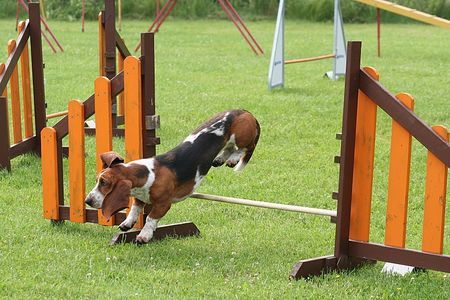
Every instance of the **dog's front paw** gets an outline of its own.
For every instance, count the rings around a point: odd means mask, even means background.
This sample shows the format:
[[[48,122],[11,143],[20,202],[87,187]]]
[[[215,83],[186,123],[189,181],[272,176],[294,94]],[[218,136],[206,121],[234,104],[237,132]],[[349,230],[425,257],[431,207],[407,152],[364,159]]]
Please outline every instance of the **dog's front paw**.
[[[226,161],[226,166],[232,168],[234,168],[237,164],[239,161],[235,160],[230,160],[230,159]]]
[[[223,159],[219,158],[215,158],[212,163],[213,168],[214,167],[218,167],[222,166],[225,162]]]
[[[150,239],[148,239],[148,238],[144,236],[138,235],[136,238],[136,243],[141,245],[144,244],[148,243]]]
[[[152,239],[153,235],[153,230],[149,230],[143,229],[136,238],[136,243],[139,244],[145,244],[149,242]]]
[[[119,229],[122,231],[127,231],[131,229],[134,225],[135,224],[131,224],[125,220],[126,221],[124,221],[119,225]]]

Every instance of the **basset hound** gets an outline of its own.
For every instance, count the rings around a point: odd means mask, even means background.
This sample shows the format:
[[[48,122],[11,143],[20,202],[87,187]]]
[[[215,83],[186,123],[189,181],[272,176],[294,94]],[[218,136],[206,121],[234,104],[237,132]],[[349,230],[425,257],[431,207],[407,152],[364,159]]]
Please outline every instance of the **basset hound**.
[[[168,152],[151,158],[132,161],[127,163],[115,152],[107,152],[100,155],[103,165],[103,169],[97,177],[96,185],[86,197],[85,203],[95,208],[101,208],[104,216],[108,219],[117,212],[129,206],[129,197],[136,197],[127,217],[118,227],[123,231],[127,231],[133,227],[145,204],[151,205],[151,209],[146,219],[145,225],[136,239],[136,243],[146,243],[151,239],[159,221],[168,211],[173,203],[180,201],[190,196],[200,184],[212,166],[217,167],[225,164],[237,171],[242,170],[251,158],[257,144],[260,134],[260,127],[258,121],[250,112],[243,110],[230,110],[218,114],[202,124],[195,130],[180,144]]]

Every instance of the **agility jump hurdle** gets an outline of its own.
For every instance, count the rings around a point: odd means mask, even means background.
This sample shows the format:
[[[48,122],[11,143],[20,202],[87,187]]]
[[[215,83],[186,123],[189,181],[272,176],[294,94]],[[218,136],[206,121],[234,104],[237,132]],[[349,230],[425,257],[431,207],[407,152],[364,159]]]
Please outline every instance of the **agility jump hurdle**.
[[[243,38],[249,46],[253,52],[257,55],[264,55],[264,50],[252,34],[238,13],[229,0],[217,0],[217,1],[227,16],[233,23]],[[147,31],[150,32],[158,32],[159,29],[175,7],[177,3],[177,0],[168,0],[159,11],[160,0],[156,1],[156,9],[157,13],[155,19],[150,26]],[[135,52],[139,50],[141,45],[139,42],[135,48]]]
[[[40,15],[40,22],[44,25],[45,31],[41,31],[42,36],[43,36],[47,43],[50,47],[53,53],[57,53],[57,49],[56,48],[53,44],[51,40],[54,42],[61,52],[65,52],[62,46],[51,29],[48,24],[43,17],[44,13],[43,3],[40,8],[40,12],[42,12],[42,15]],[[16,11],[16,31],[19,27],[18,25],[19,21],[20,7],[22,6],[24,10],[28,13],[29,13],[29,3],[23,0],[17,0],[16,3],[17,8]],[[47,36],[47,32],[50,35],[51,39]]]
[[[341,76],[345,75],[346,56],[345,37],[339,0],[334,0],[334,34],[333,53],[308,58],[285,60],[284,49],[284,27],[285,5],[284,0],[280,0],[274,37],[271,58],[269,67],[268,84],[269,90],[279,86],[284,87],[284,64],[290,64],[301,63],[333,58],[333,70],[326,73],[326,76],[333,80],[337,80]]]
[[[154,111],[154,99],[148,96],[154,95],[154,91],[148,91],[154,87],[154,37],[152,33],[145,33],[140,36],[143,43],[142,56],[138,58],[130,56],[124,60],[124,71],[120,72],[110,80],[105,77],[98,77],[95,82],[95,94],[82,103],[77,100],[73,100],[69,103],[68,114],[63,120],[65,124],[58,124],[53,127],[46,127],[41,131],[42,151],[42,177],[44,218],[54,221],[61,221],[68,220],[81,223],[88,222],[111,226],[120,224],[126,217],[126,212],[120,212],[107,221],[103,216],[101,210],[86,208],[84,202],[86,194],[85,169],[85,133],[84,122],[95,113],[96,129],[96,154],[97,172],[101,171],[102,165],[99,159],[99,154],[112,150],[113,127],[111,110],[112,106],[112,99],[123,91],[125,102],[125,157],[126,161],[134,160],[155,155],[155,146],[160,143],[158,138],[149,138],[149,133],[154,136],[155,130],[146,128],[147,117],[144,112],[144,105],[151,105]],[[188,236],[198,234],[198,230],[192,222],[163,226],[156,231],[156,239],[160,239],[166,236]],[[68,133],[69,138],[69,191],[70,205],[65,205],[62,153],[62,139]],[[137,225],[138,228],[143,226],[147,210],[141,216]],[[121,235],[114,238],[117,243],[122,241]]]
[[[448,170],[450,163],[449,131],[443,126],[429,127],[412,112],[413,100],[409,94],[401,93],[395,96],[378,83],[378,73],[372,68],[360,69],[361,42],[349,42],[348,47],[341,152],[340,159],[339,191],[334,194],[338,200],[336,237],[334,255],[299,261],[291,273],[291,278],[298,279],[335,270],[341,270],[354,267],[367,260],[379,260],[391,263],[446,272],[450,272],[450,256],[443,254],[445,207]],[[384,245],[370,242],[369,237],[372,190],[376,119],[377,106],[393,118],[387,207],[385,241]],[[428,149],[422,246],[422,251],[405,249],[406,225],[412,136]]]
[[[34,153],[38,154],[40,151],[40,140],[39,133],[46,125],[45,97],[40,19],[39,3],[29,3],[29,19],[19,24],[19,35],[16,41],[11,39],[8,43],[8,58],[6,64],[0,64],[0,96],[2,96],[0,103],[0,169],[6,169],[11,172],[11,159],[20,155],[27,153]],[[10,139],[9,120],[7,102],[8,97],[7,88],[9,82],[10,91],[12,126],[12,145]],[[29,58],[31,54],[31,61],[32,86],[30,76],[30,63]],[[20,82],[19,79],[19,60],[20,62]],[[21,103],[23,106],[23,114],[21,111]],[[22,104],[20,97],[22,93]]]

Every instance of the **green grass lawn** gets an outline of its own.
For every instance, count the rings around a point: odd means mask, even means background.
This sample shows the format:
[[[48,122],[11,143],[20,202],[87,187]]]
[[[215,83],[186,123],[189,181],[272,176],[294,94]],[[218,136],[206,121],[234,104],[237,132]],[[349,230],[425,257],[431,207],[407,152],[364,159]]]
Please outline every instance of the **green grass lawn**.
[[[65,223],[55,227],[42,217],[40,162],[37,157],[25,156],[13,160],[13,174],[0,173],[0,298],[151,298],[289,298],[355,299],[382,298],[426,298],[445,299],[450,297],[450,275],[433,271],[398,277],[380,273],[381,263],[342,273],[335,273],[305,281],[289,281],[288,276],[293,265],[301,259],[331,254],[334,246],[334,226],[327,218],[216,203],[190,199],[174,206],[161,224],[191,220],[202,230],[199,238],[168,239],[141,247],[134,245],[108,246],[109,239],[119,229],[90,224]],[[333,163],[333,157],[339,154],[340,146],[334,135],[341,130],[344,80],[334,82],[322,77],[333,66],[330,60],[286,66],[286,88],[270,92],[267,88],[267,74],[275,22],[264,21],[247,24],[266,51],[264,58],[254,56],[231,23],[224,21],[191,21],[169,20],[156,36],[157,112],[161,117],[159,153],[170,149],[186,137],[197,125],[216,112],[232,108],[244,108],[254,113],[262,127],[261,139],[250,163],[242,174],[237,174],[226,168],[212,169],[199,192],[331,209],[337,207],[330,194],[337,189],[339,167]],[[450,126],[450,33],[440,28],[416,24],[382,26],[382,58],[376,58],[376,29],[374,24],[363,25],[345,25],[347,40],[363,40],[362,63],[376,68],[381,73],[381,82],[392,92],[408,92],[416,97],[415,112],[428,124]],[[65,110],[69,99],[86,99],[93,91],[93,82],[98,72],[97,43],[97,23],[87,23],[85,33],[80,33],[80,23],[50,22],[65,48],[65,53],[53,55],[44,43],[46,95],[49,113]],[[378,115],[371,241],[383,243],[390,139],[390,120],[381,109]],[[332,53],[333,25],[290,21],[286,25],[286,59]],[[407,245],[420,250],[426,153],[418,142],[414,140],[413,147]],[[126,20],[121,34],[131,50],[149,23]],[[88,190],[94,185],[94,140],[89,137],[87,150],[88,164]],[[0,43],[15,36],[14,20],[0,20]],[[445,253],[450,254],[450,218],[447,218]],[[123,142],[117,139],[114,150],[123,153]],[[0,61],[4,61],[7,55],[2,51]]]

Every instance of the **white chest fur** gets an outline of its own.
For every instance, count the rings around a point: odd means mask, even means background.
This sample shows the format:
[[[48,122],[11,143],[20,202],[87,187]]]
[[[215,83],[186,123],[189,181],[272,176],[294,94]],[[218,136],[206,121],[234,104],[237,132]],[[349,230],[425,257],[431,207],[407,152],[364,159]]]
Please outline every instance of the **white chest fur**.
[[[152,158],[148,159],[143,159],[134,161],[130,164],[138,164],[146,166],[149,171],[148,177],[146,183],[141,187],[132,188],[131,191],[131,196],[136,198],[146,203],[151,203],[149,192],[150,189],[152,185],[155,180],[154,164],[154,160],[155,159]]]

